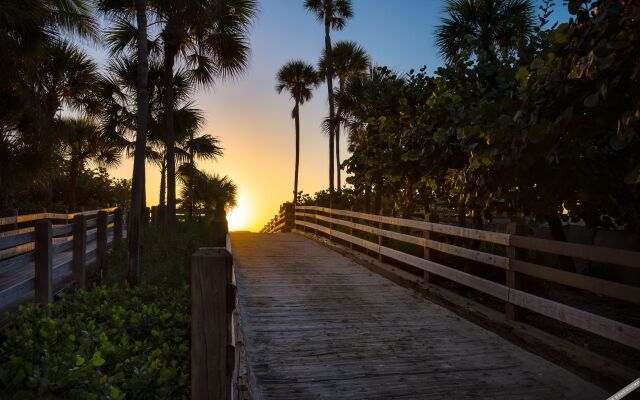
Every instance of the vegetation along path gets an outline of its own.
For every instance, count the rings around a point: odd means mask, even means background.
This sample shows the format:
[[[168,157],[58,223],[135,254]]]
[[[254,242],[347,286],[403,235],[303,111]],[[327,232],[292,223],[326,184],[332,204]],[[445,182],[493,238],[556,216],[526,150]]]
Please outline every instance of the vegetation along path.
[[[355,398],[399,398],[440,399],[444,398],[555,399],[601,399],[607,397],[603,391],[569,372],[514,345],[493,333],[460,318],[453,313],[395,284],[321,245],[295,234],[233,233],[231,238],[236,262],[240,309],[246,345],[252,390],[255,398],[274,399]]]

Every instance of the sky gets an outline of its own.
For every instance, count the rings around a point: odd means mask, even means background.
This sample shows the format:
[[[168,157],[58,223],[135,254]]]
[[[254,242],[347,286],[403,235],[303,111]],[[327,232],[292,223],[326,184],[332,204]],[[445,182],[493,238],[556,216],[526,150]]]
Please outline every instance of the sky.
[[[204,111],[207,123],[201,133],[220,137],[225,155],[216,162],[199,162],[198,167],[208,172],[227,175],[239,186],[238,206],[228,215],[230,229],[258,231],[279,209],[280,204],[292,199],[295,149],[294,122],[291,118],[292,100],[285,94],[278,95],[275,89],[275,76],[280,66],[293,59],[301,59],[316,65],[324,45],[324,28],[303,6],[303,0],[261,0],[258,16],[251,30],[251,54],[249,67],[245,73],[236,79],[217,83],[213,88],[199,91],[195,97],[195,105]],[[354,15],[343,31],[332,33],[332,40],[354,40],[364,47],[377,65],[384,65],[400,72],[425,65],[432,72],[443,63],[434,45],[434,30],[443,15],[444,0],[352,0]],[[321,132],[320,124],[327,112],[326,86],[322,85],[315,91],[312,100],[301,107],[301,136],[299,190],[312,194],[328,187],[328,137]],[[160,174],[155,166],[147,164],[147,201],[150,206],[158,204]],[[132,160],[127,160],[109,173],[119,178],[131,178]],[[554,19],[563,21],[569,18],[562,0],[556,0]],[[348,156],[346,141],[342,136],[341,145],[341,157]],[[98,49],[95,55],[98,60],[105,60],[105,52]]]

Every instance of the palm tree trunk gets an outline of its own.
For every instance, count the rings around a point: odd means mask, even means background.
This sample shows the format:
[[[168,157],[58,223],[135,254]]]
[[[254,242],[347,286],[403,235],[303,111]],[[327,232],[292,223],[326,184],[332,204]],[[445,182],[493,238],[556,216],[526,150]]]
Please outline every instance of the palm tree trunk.
[[[299,113],[299,102],[300,101],[296,100],[294,115],[295,121],[295,161],[294,184],[294,190],[293,207],[294,213],[297,204],[298,188],[299,161],[300,143],[300,136]]]
[[[76,200],[77,181],[79,173],[79,160],[72,158],[70,162],[69,175],[69,193],[68,204],[70,212],[75,212],[77,207]]]
[[[365,187],[364,198],[364,212],[367,213],[371,213],[371,195],[372,187],[371,185],[367,183]]]
[[[340,151],[340,130],[342,111],[339,107],[337,111],[338,120],[335,125],[335,142],[336,162],[337,184],[337,190],[339,194],[341,191],[341,174]],[[344,90],[345,83],[343,79],[340,79],[339,85],[340,87],[340,91],[343,92]]]
[[[132,182],[132,193],[128,232],[127,236],[129,240],[128,247],[129,251],[127,281],[133,286],[138,283],[140,242],[142,233],[141,226],[141,215],[143,203],[143,194],[145,190],[145,158],[148,106],[148,67],[147,34],[146,0],[135,0],[138,31],[137,35],[138,53],[137,78],[137,122],[136,143],[134,155],[134,166]]]
[[[335,123],[335,117],[333,89],[333,67],[332,50],[330,34],[330,21],[327,17],[325,20],[325,48],[327,64],[326,80],[328,91],[329,113],[329,164],[329,181],[330,203],[330,208],[333,208],[334,194],[334,145]]]
[[[164,159],[161,168],[161,180],[160,185],[159,202],[159,206],[163,208],[165,207],[166,203],[165,201],[166,197],[166,167],[167,169],[166,163],[166,159]]]
[[[176,208],[175,153],[174,110],[173,75],[174,60],[176,53],[176,49],[170,46],[165,43],[164,54],[164,70],[165,92],[165,102],[164,106],[167,140],[166,138],[167,153],[166,151],[167,161],[167,225],[170,234],[176,233]]]

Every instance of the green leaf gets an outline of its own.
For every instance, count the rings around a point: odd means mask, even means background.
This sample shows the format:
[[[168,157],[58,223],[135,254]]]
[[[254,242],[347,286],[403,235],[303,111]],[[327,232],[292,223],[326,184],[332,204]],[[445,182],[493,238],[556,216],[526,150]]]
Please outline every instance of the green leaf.
[[[522,67],[520,67],[516,73],[515,77],[516,79],[522,87],[526,87],[528,82],[529,76],[529,72],[526,68]]]
[[[582,3],[582,1],[578,0],[570,0],[568,4],[568,10],[570,14],[575,15],[577,14],[581,7]]]
[[[627,184],[640,184],[640,165],[638,166],[632,170],[625,176],[624,181]]]
[[[600,93],[596,92],[584,99],[584,106],[592,108],[597,106],[599,103],[599,94]]]
[[[94,354],[91,361],[90,360],[90,365],[93,367],[98,367],[104,364],[105,363],[105,359],[101,357],[101,353],[98,351],[94,353]]]
[[[528,135],[528,140],[535,144],[539,143],[543,140],[546,133],[546,125],[541,123],[535,125],[529,130]]]
[[[621,150],[625,148],[626,144],[625,140],[621,137],[618,135],[614,135],[616,136],[612,136],[609,142],[610,146],[615,150]]]
[[[559,24],[554,33],[554,38],[555,42],[559,44],[563,44],[567,43],[569,39],[568,35],[569,25],[568,23]]]
[[[82,357],[78,357],[76,360],[76,366],[80,366],[84,364],[85,363],[85,359]]]

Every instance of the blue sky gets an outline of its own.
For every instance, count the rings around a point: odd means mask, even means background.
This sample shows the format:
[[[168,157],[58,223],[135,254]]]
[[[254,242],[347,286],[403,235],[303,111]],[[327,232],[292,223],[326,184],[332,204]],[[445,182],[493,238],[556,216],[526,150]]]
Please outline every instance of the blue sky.
[[[290,117],[292,105],[288,96],[276,94],[274,76],[282,65],[292,59],[300,59],[316,64],[324,45],[323,27],[303,6],[303,0],[261,0],[259,15],[251,31],[251,51],[250,68],[240,77],[231,81],[218,83],[215,88],[199,91],[195,98],[196,105],[203,110],[207,119],[207,124],[203,132],[220,137],[226,150],[223,159],[201,165],[206,170],[228,175],[239,185],[240,205],[230,224],[237,229],[257,228],[271,217],[281,203],[290,199],[293,184],[294,142],[293,122]],[[444,0],[353,0],[354,18],[348,22],[345,29],[332,35],[334,41],[343,39],[354,40],[367,50],[376,64],[388,66],[400,72],[426,65],[431,72],[443,63],[434,46],[433,33],[442,16]],[[326,87],[322,86],[314,93],[314,98],[301,109],[301,152],[300,189],[311,194],[328,186],[328,140],[320,131],[320,123],[326,113]],[[157,204],[159,175],[153,166],[148,166],[148,202]],[[553,20],[566,21],[569,17],[562,0],[557,0]],[[131,162],[126,162],[114,172],[119,177],[131,177]],[[92,53],[101,60],[105,57],[103,51],[94,49]],[[342,154],[346,156],[346,140],[342,139]]]

